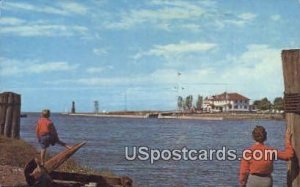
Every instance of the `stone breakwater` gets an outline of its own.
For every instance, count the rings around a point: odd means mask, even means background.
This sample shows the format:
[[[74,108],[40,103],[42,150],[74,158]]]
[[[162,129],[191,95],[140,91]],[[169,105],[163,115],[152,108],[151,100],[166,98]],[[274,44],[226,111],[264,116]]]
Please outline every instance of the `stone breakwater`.
[[[109,113],[97,113],[99,114],[91,113],[76,113],[68,114],[66,115],[75,116],[98,117],[124,118],[150,118],[167,119],[194,120],[257,120],[255,119],[262,120],[283,120],[284,118],[284,114],[277,114],[269,113],[265,114],[259,113],[187,113],[165,112],[111,112]]]

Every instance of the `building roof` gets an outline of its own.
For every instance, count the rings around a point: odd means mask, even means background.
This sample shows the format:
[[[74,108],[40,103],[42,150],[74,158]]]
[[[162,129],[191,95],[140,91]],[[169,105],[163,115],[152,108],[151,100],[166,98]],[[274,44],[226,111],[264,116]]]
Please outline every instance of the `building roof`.
[[[205,100],[212,100],[216,101],[225,100],[250,100],[250,99],[238,93],[229,93],[225,92],[219,95],[217,95],[211,96],[206,98]]]

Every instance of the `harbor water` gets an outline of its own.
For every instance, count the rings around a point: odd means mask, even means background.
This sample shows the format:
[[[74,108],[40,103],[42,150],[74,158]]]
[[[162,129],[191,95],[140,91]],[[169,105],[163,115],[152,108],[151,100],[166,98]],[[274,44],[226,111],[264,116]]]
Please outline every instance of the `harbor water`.
[[[266,129],[268,133],[268,138],[266,144],[281,150],[284,149],[284,141],[285,121],[256,120],[238,121],[239,120],[226,121],[188,120],[164,119],[101,118],[97,117],[70,116],[59,114],[53,114],[51,117],[57,129],[61,139],[69,144],[73,144],[85,141],[88,143],[76,153],[73,157],[82,165],[96,169],[111,172],[117,175],[126,175],[133,179],[136,186],[146,187],[169,186],[218,186],[227,187],[238,186],[239,165],[240,163],[239,159],[231,160],[218,160],[214,158],[210,160],[202,160],[198,159],[194,160],[164,160],[160,159],[152,163],[148,160],[127,160],[126,157],[125,147],[129,148],[129,155],[133,157],[133,147],[148,147],[149,149],[170,150],[186,148],[190,150],[219,150],[223,148],[235,150],[240,157],[243,149],[249,147],[253,142],[251,135],[252,129],[257,125],[263,125]],[[27,118],[22,118],[21,123],[21,138],[39,148],[35,135],[35,125],[40,114],[29,113]],[[274,169],[273,176],[274,186],[285,186],[286,180],[286,162],[277,160],[274,164]],[[53,153],[63,150],[63,147],[55,146],[48,149]]]

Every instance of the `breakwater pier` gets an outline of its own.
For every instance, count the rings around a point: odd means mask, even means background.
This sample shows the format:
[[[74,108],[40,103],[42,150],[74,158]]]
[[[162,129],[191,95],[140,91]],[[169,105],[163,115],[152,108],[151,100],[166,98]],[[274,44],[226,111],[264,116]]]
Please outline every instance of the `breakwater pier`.
[[[139,112],[139,111],[124,112],[119,112],[97,113],[64,113],[65,115],[76,116],[95,117],[118,118],[146,118],[168,119],[191,120],[256,120],[254,119],[263,120],[283,120],[284,118],[284,114],[274,113],[218,113],[187,113],[171,112],[149,111],[143,111]]]

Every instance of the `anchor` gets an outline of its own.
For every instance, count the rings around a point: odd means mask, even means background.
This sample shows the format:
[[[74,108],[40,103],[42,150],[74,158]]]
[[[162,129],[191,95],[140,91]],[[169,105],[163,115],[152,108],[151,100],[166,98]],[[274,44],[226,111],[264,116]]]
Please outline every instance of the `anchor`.
[[[49,181],[51,182],[52,180],[49,174],[59,167],[60,166],[67,160],[79,149],[84,145],[85,145],[85,142],[81,142],[83,143],[76,144],[69,149],[67,149],[57,154],[47,161],[46,161],[44,166],[41,166],[41,165],[37,159],[33,159],[25,165],[24,173],[26,180],[27,184],[31,186],[44,181]]]

